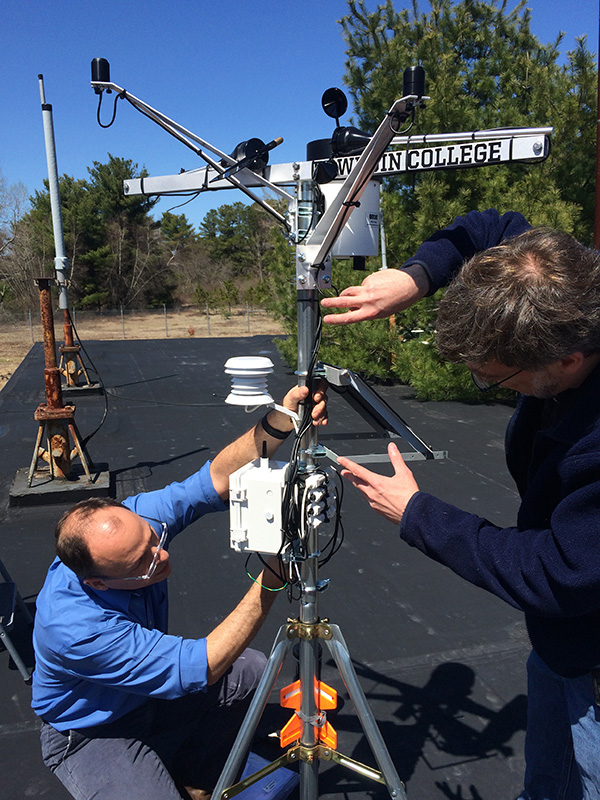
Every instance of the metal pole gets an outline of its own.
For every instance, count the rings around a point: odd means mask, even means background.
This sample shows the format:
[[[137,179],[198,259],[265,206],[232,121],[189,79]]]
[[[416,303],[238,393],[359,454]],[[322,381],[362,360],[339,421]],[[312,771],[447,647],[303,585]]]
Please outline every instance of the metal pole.
[[[310,370],[316,343],[320,312],[316,285],[312,285],[311,272],[307,277],[304,258],[297,248],[296,261],[297,284],[298,378],[299,385],[308,385],[310,378]],[[302,693],[300,712],[302,723],[301,745],[309,749],[318,745],[318,730],[314,723],[318,713],[315,685],[318,672],[318,640],[301,637],[299,643],[299,674]],[[318,562],[318,548],[316,528],[308,525],[307,550],[300,569],[301,591],[299,620],[302,625],[315,625],[318,621],[317,596]],[[298,232],[303,238],[314,219],[312,182],[302,181],[298,187]],[[315,800],[318,796],[318,757],[300,762],[300,800]],[[316,429],[311,425],[301,438],[298,458],[300,481],[317,466],[312,455],[317,444]],[[312,404],[312,398],[308,397],[305,403]]]
[[[381,269],[387,269],[387,257],[386,242],[384,220],[384,216],[383,209],[384,208],[380,207],[380,237],[381,259]]]
[[[318,664],[317,641],[301,638],[299,644],[299,675],[302,688],[301,715],[303,722],[302,745],[308,748],[314,748],[318,742],[314,720],[318,713],[314,689]],[[300,385],[306,385],[309,377],[308,371],[315,342],[319,309],[316,289],[298,290],[298,375]],[[318,574],[316,529],[311,526],[307,544],[307,555],[301,566],[301,579],[300,622],[306,625],[316,624],[318,620],[317,601],[317,580]],[[302,761],[300,765],[300,800],[315,800],[318,796],[318,758],[311,761]],[[307,455],[307,450],[313,449],[316,444],[316,433],[312,425],[302,438],[300,445],[301,470],[306,471],[314,466],[312,456]]]
[[[49,183],[49,193],[51,205],[55,250],[55,263],[56,279],[59,297],[59,309],[68,310],[68,303],[67,282],[69,265],[65,249],[57,163],[52,114],[52,106],[46,103],[43,80],[43,75],[39,74],[38,77],[42,110]]]
[[[44,374],[46,402],[49,409],[59,409],[63,407],[63,402],[60,378],[57,362],[51,294],[51,287],[54,281],[50,278],[39,278],[37,281],[40,293],[40,308],[43,337],[45,364]]]
[[[38,434],[38,442],[41,438],[42,425],[45,426],[48,443],[46,458],[50,467],[52,477],[65,478],[71,473],[71,452],[68,421],[75,408],[65,409],[63,402],[60,374],[57,364],[51,294],[51,287],[54,281],[50,278],[36,278],[40,293],[40,309],[42,325],[45,363],[44,375],[46,404],[38,407],[34,416],[40,423]],[[36,446],[28,480],[30,486],[38,452]]]

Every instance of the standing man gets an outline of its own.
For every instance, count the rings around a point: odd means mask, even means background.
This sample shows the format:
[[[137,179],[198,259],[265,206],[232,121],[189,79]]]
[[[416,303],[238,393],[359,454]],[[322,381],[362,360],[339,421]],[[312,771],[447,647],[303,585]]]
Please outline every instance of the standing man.
[[[293,428],[290,416],[273,409],[261,421],[186,480],[118,502],[99,498],[79,502],[56,525],[56,556],[38,598],[34,635],[36,667],[33,677],[33,709],[42,719],[41,739],[43,760],[76,799],[173,800],[207,798],[214,786],[265,665],[265,655],[247,647],[259,629],[284,582],[274,558],[233,611],[203,639],[184,639],[167,633],[168,604],[167,581],[171,571],[168,548],[173,538],[202,515],[227,508],[230,473],[266,452],[270,458]],[[284,397],[283,406],[294,413],[308,394],[307,387],[295,387]],[[313,424],[326,424],[325,394],[314,392]]]
[[[393,443],[388,448],[395,475],[385,478],[341,457],[343,473],[377,512],[398,525],[402,539],[471,582],[487,590],[524,612],[532,647],[528,665],[528,722],[525,751],[527,765],[522,800],[600,799],[600,256],[563,233],[546,229],[530,229],[521,215],[471,212],[424,243],[402,271],[375,274],[362,285],[323,302],[325,307],[350,309],[329,322],[342,323],[381,316],[407,306],[425,294],[450,283],[439,306],[436,343],[443,358],[467,365],[481,390],[501,385],[520,393],[518,405],[506,432],[507,463],[522,500],[515,525],[504,529],[421,491]]]

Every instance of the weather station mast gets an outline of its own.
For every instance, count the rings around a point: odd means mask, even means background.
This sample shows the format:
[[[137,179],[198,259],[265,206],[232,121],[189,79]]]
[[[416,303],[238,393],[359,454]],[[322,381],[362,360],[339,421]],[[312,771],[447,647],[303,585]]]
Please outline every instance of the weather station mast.
[[[378,253],[380,213],[379,198],[381,180],[387,175],[441,169],[471,168],[517,162],[541,162],[549,155],[551,128],[521,128],[425,135],[407,135],[418,111],[426,104],[424,69],[418,65],[404,70],[402,97],[393,102],[373,135],[338,123],[348,104],[341,89],[327,89],[322,98],[323,109],[337,123],[331,138],[308,143],[306,161],[269,165],[269,153],[283,141],[279,136],[267,144],[255,137],[242,142],[229,155],[112,82],[108,61],[95,57],[92,62],[92,87],[99,96],[98,121],[103,93],[114,95],[113,123],[118,101],[123,99],[193,151],[207,166],[173,175],[133,179],[123,182],[126,195],[173,195],[236,188],[265,209],[282,225],[290,246],[295,248],[295,284],[297,299],[297,373],[299,385],[311,386],[322,377],[382,434],[402,437],[411,448],[406,460],[444,458],[446,453],[432,450],[383,399],[351,371],[319,362],[321,323],[319,297],[332,286],[332,258],[352,258],[359,262]],[[317,800],[319,761],[334,761],[358,775],[385,785],[392,800],[405,800],[406,793],[360,685],[341,628],[318,615],[319,594],[328,584],[318,576],[325,548],[333,555],[336,545],[321,545],[318,539],[333,527],[335,537],[340,518],[339,476],[332,467],[320,465],[336,455],[319,443],[308,400],[295,421],[296,433],[289,462],[283,463],[260,458],[233,474],[230,480],[230,544],[239,552],[277,555],[299,594],[299,614],[279,629],[264,673],[214,791],[218,800],[227,800],[282,765],[299,764],[301,800]],[[280,734],[284,755],[244,780],[238,780],[257,726],[285,660],[296,645],[300,678],[280,691],[281,704],[295,712]],[[337,735],[325,713],[336,705],[336,691],[319,680],[321,648],[327,647],[349,694],[378,767],[357,762],[337,750]],[[231,359],[225,365],[233,380],[229,402],[238,406],[274,405],[266,387],[266,375],[273,369],[269,358]],[[264,189],[289,205],[284,215],[257,194]]]

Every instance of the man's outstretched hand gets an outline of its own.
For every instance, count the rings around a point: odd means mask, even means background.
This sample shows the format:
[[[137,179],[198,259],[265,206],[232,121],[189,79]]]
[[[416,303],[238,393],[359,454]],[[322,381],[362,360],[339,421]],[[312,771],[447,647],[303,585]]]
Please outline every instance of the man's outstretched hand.
[[[323,317],[324,323],[335,325],[344,325],[357,322],[388,317],[412,305],[424,296],[429,289],[429,281],[422,265],[414,264],[402,270],[388,269],[369,274],[360,286],[352,286],[342,291],[338,297],[330,297],[322,299],[321,304],[324,309],[343,309],[345,313],[335,314],[328,314]]]
[[[347,458],[339,457],[338,462],[342,467],[342,475],[359,490],[363,493],[370,505],[375,511],[395,524],[399,524],[409,500],[419,489],[412,473],[406,465],[396,445],[391,442],[388,446],[388,452],[395,474],[391,477],[383,476],[367,469]]]

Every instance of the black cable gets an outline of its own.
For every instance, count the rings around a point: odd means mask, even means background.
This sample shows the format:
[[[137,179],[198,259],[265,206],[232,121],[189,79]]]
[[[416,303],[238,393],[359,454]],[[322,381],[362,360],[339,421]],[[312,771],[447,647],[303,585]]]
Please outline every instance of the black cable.
[[[222,407],[222,402],[208,403],[178,403],[170,401],[163,401],[152,398],[140,397],[135,397],[118,393],[113,389],[107,389],[106,391],[114,398],[118,400],[120,399],[143,403],[147,403],[156,405],[165,406],[193,408]]]
[[[186,205],[191,202],[199,196],[201,192],[197,190],[196,192],[176,194],[162,195],[159,196],[182,197],[189,197],[189,199],[184,202],[174,206],[168,209],[165,213],[169,213],[174,210],[182,207]]]
[[[319,561],[319,566],[323,566],[338,552],[342,545],[345,537],[345,534],[341,517],[343,496],[344,492],[344,486],[343,481],[337,470],[333,470],[338,482],[338,487],[336,487],[336,514],[334,532],[331,538],[322,549],[323,553],[330,547],[330,552]]]
[[[124,95],[120,94],[115,95],[115,99],[114,103],[112,119],[108,124],[103,124],[100,119],[100,114],[103,92],[100,92],[97,113],[97,121],[101,128],[107,128],[111,127],[115,120],[116,116],[117,106],[117,101]]]
[[[301,498],[295,496],[298,484],[299,470],[298,457],[301,440],[312,424],[312,404],[308,402],[303,405],[303,415],[293,442],[282,506],[282,547],[294,541],[300,541],[300,532],[302,527],[301,512]],[[322,316],[319,312],[319,317],[312,348],[311,355],[307,371],[306,385],[309,389],[309,399],[312,399],[314,378],[314,371],[318,356],[322,333]]]
[[[67,316],[79,345],[83,351],[97,377],[104,394],[104,407],[102,419],[94,431],[82,440],[82,447],[85,448],[88,443],[97,433],[103,425],[108,415],[108,391],[100,374],[94,364],[78,334],[76,326],[73,320],[69,309],[67,309]]]

